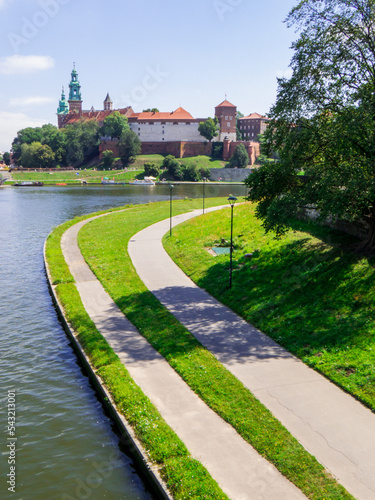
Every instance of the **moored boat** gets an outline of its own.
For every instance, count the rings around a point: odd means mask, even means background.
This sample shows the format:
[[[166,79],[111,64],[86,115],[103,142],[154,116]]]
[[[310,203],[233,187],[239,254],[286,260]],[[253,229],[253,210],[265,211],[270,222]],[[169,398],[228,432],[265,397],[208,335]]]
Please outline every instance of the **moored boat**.
[[[14,186],[19,187],[29,187],[40,186],[44,186],[44,183],[40,181],[22,181],[14,184]]]
[[[155,178],[153,177],[143,177],[145,178],[140,180],[138,179],[133,180],[135,181],[130,181],[129,184],[132,185],[155,185]]]

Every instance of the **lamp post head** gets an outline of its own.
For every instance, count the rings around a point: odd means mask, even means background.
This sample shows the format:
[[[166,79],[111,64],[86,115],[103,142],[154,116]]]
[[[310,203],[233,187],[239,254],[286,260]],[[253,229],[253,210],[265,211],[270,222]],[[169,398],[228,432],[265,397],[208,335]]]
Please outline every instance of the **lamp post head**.
[[[170,191],[171,189],[171,192],[174,187],[174,185],[172,184],[170,184],[169,187]]]
[[[234,205],[237,200],[237,198],[233,196],[230,196],[228,199],[229,204],[232,206]]]

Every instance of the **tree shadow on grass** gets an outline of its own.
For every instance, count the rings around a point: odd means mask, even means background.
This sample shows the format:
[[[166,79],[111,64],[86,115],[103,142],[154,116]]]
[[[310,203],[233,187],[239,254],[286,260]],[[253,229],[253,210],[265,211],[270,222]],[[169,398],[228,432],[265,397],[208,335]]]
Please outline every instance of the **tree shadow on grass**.
[[[161,355],[168,359],[189,356],[193,351],[201,349],[202,345],[214,354],[222,362],[229,363],[243,363],[261,359],[265,361],[278,358],[290,358],[290,354],[286,352],[280,346],[248,324],[201,289],[181,286],[173,286],[157,291],[155,296],[150,292],[145,292],[122,297],[117,303],[123,310],[127,310],[126,316],[138,329]],[[108,318],[109,324],[112,319]]]
[[[205,276],[197,284],[224,302],[241,316],[298,356],[315,353],[328,349],[359,345],[368,340],[370,328],[374,327],[375,312],[371,301],[375,291],[375,274],[368,265],[360,265],[361,258],[353,254],[344,252],[338,247],[328,247],[322,243],[313,244],[306,238],[283,246],[261,249],[260,253],[249,262],[242,256],[234,258],[233,289],[229,290],[227,284],[228,262],[221,261],[209,268]]]

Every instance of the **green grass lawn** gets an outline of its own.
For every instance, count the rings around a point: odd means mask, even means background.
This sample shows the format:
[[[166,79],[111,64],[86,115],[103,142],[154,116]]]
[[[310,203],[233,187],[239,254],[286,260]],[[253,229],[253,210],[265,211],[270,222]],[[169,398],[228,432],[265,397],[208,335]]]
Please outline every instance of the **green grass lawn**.
[[[118,182],[123,182],[128,181],[142,174],[144,170],[123,170],[101,171],[93,170],[87,169],[89,170],[59,171],[55,171],[51,174],[48,170],[45,172],[12,172],[12,176],[15,181],[41,181],[47,184],[67,183],[68,184],[80,184],[82,180],[86,180],[89,183],[100,183],[103,176],[113,179]]]
[[[128,182],[136,178],[141,179],[144,175],[144,163],[154,163],[160,167],[164,159],[162,155],[155,154],[153,155],[139,155],[129,169],[105,171],[89,169],[79,169],[72,171],[58,171],[50,172],[47,168],[45,172],[25,171],[13,171],[12,174],[14,181],[40,181],[46,184],[56,184],[60,183],[75,184],[80,184],[83,179],[89,183],[100,183],[103,176],[106,176],[118,182]],[[195,156],[195,157],[179,159],[181,164],[188,165],[194,164],[201,168],[223,168],[227,162],[215,160],[207,156]]]
[[[324,469],[244,386],[227,370],[167,311],[139,279],[130,260],[127,250],[128,241],[137,231],[169,216],[169,203],[157,203],[136,207],[131,210],[95,220],[81,230],[79,236],[79,244],[86,260],[113,299],[128,318],[148,340],[168,361],[172,366],[199,396],[262,455],[273,464],[310,499],[335,499],[340,500],[352,498]],[[181,200],[173,202],[173,214],[182,213],[201,206],[201,200]],[[207,206],[213,206],[221,203],[226,204],[226,199],[207,199]],[[228,214],[217,214],[218,220],[225,221]],[[171,240],[172,245],[177,245],[179,239],[174,235]],[[199,244],[202,257],[207,252]],[[59,279],[58,272],[53,279]],[[214,240],[221,238],[215,235]]]
[[[235,239],[233,283],[232,291],[228,289],[229,256],[212,257],[206,250],[230,236],[230,210],[220,214],[213,213],[191,221],[175,229],[171,239],[165,237],[165,246],[178,265],[199,285],[298,357],[375,410],[375,282],[374,261],[343,250],[342,244],[351,242],[349,236],[307,222],[295,221],[292,230],[282,239],[276,240],[271,234],[265,235],[260,223],[254,216],[254,206],[247,204],[234,207],[234,229]],[[249,253],[253,254],[251,259],[245,257]]]

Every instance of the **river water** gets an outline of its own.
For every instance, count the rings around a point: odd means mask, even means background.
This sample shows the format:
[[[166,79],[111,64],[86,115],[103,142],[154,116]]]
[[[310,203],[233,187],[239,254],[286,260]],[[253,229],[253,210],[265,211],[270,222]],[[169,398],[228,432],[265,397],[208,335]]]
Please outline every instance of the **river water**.
[[[0,188],[0,199],[0,431],[1,453],[0,498],[19,500],[136,500],[148,500],[154,498],[136,467],[131,457],[123,447],[110,419],[106,414],[78,360],[59,321],[48,290],[43,261],[43,244],[52,228],[76,216],[130,203],[169,200],[169,186],[122,186],[48,187],[38,188]],[[231,193],[243,195],[243,186],[206,185],[206,196],[227,196]],[[177,185],[173,192],[173,198],[202,197],[202,185]],[[13,420],[12,396],[8,391],[15,392],[16,422],[14,436],[10,436]],[[11,486],[12,463],[15,459],[15,493],[8,490]]]

